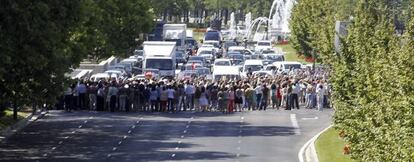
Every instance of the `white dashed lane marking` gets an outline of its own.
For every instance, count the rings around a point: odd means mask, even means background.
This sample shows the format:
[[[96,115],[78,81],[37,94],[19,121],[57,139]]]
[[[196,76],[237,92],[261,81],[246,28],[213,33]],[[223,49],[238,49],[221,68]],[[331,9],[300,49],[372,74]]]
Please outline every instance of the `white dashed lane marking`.
[[[57,146],[53,146],[49,152],[49,153],[50,154],[46,153],[41,156],[45,157],[49,156],[51,153],[57,149]],[[66,136],[65,135],[64,140],[59,141],[57,144],[57,145],[61,145],[65,142],[64,141],[70,138],[70,136]],[[80,129],[84,126],[82,125],[88,123],[88,120],[86,120],[82,122],[84,124],[80,124],[77,128],[78,129]],[[77,133],[76,129],[75,131],[74,129],[73,131],[69,133],[73,134]],[[89,120],[94,118],[92,116],[88,118]]]
[[[183,135],[185,134],[189,131],[187,129],[189,128],[191,123],[194,118],[195,117],[191,117],[189,121],[188,122],[188,123],[183,131],[182,135],[180,137],[182,140],[185,136]],[[179,150],[181,148],[179,147],[182,142],[183,141],[178,141],[177,143],[177,147],[176,145],[175,150]],[[174,158],[176,155],[177,154],[171,154],[171,158]]]
[[[111,151],[114,152],[118,150],[118,148],[119,147],[123,144],[128,137],[129,136],[131,136],[133,130],[136,128],[143,118],[144,117],[140,117],[139,120],[135,121],[135,123],[131,125],[130,129],[127,132],[128,135],[124,135],[121,139],[117,144],[117,145],[118,147],[114,147],[113,147]],[[109,154],[108,153],[107,158],[111,158],[112,156],[112,154]]]
[[[294,133],[295,131],[295,135],[299,135],[301,134],[300,130],[296,116],[296,114],[290,114],[291,124],[292,122],[292,127],[295,128]]]

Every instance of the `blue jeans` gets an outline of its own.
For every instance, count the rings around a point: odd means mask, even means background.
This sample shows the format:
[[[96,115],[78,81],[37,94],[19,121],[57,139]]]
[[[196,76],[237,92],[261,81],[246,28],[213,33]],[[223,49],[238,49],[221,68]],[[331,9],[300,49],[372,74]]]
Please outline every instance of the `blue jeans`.
[[[256,94],[256,107],[259,108],[260,108],[261,104],[262,94]]]

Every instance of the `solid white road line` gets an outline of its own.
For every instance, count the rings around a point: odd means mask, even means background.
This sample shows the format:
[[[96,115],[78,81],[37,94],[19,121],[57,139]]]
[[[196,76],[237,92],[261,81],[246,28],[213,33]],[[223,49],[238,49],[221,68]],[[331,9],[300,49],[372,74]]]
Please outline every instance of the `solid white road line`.
[[[290,117],[293,128],[295,128],[295,135],[299,135],[301,134],[300,130],[296,116],[296,114],[290,114]]]
[[[317,120],[318,118],[319,117],[315,117],[311,118],[300,118],[303,120]]]
[[[333,126],[331,124],[330,126],[326,128],[317,134],[304,144],[301,148],[298,154],[298,157],[300,162],[304,162],[304,158],[303,157],[305,149],[310,145],[310,143],[314,142],[321,134],[331,127]]]

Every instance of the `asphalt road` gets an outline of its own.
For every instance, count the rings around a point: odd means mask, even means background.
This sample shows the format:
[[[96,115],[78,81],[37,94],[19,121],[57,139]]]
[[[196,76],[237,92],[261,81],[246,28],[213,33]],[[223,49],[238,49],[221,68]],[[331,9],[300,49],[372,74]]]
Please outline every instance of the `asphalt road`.
[[[20,132],[0,143],[0,161],[118,161],[184,161],[193,162],[197,161],[270,162],[298,161],[297,154],[303,144],[313,136],[331,123],[332,110],[326,108],[323,112],[306,109],[290,111],[282,110],[275,110],[240,112],[228,115],[216,112],[210,112],[154,113],[138,113],[80,112],[67,113],[59,111],[51,111],[43,118],[31,124]]]

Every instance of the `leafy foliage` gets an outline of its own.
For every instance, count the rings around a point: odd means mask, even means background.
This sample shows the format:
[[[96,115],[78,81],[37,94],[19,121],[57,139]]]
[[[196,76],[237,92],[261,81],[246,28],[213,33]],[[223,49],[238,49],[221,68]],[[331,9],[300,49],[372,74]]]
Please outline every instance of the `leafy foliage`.
[[[64,75],[78,65],[82,59],[89,55],[93,55],[98,58],[110,55],[126,56],[140,43],[136,41],[140,33],[149,32],[152,25],[153,18],[150,8],[150,4],[146,1],[124,0],[110,0],[106,1],[90,0],[75,1],[71,0],[65,0],[55,1],[51,0],[27,1],[4,0],[0,2],[0,40],[0,66],[0,105],[7,103],[12,103],[16,106],[35,103],[53,103],[62,91],[69,79]]]
[[[318,50],[323,61],[332,68],[330,81],[334,89],[333,100],[336,111],[334,118],[335,126],[345,132],[345,139],[350,144],[352,158],[363,161],[409,161],[414,159],[414,121],[413,117],[414,105],[414,48],[413,44],[414,38],[414,18],[409,19],[403,15],[397,15],[403,12],[407,15],[413,15],[413,3],[409,3],[410,8],[400,4],[408,4],[408,1],[369,0],[362,1],[333,3],[334,1],[303,0],[295,7],[291,24],[292,38],[296,48],[305,52],[310,48]],[[335,20],[344,20],[351,20],[347,36],[343,38],[341,52],[336,54],[332,48],[334,32],[333,28]],[[404,21],[407,27],[407,32],[402,35],[396,34],[396,21]],[[352,11],[337,10],[343,5],[346,9],[352,8]],[[350,15],[354,19],[349,19]]]

